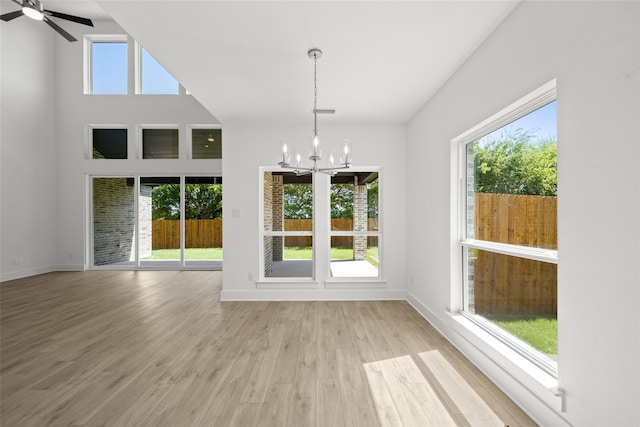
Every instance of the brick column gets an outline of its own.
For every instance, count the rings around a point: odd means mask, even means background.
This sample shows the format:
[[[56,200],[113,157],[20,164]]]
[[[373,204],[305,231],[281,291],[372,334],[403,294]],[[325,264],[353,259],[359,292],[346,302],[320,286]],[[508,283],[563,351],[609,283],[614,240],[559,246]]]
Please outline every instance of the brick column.
[[[284,195],[283,179],[283,175],[274,175],[272,178],[272,231],[284,231],[284,206],[283,193]],[[273,253],[273,261],[283,261],[284,241],[284,237],[276,237],[274,236],[272,241]]]
[[[367,185],[358,185],[357,176],[354,179],[354,208],[353,212],[354,220],[354,231],[367,231],[367,220],[368,216],[367,201]],[[354,260],[365,260],[367,253],[367,236],[354,236],[353,242]]]
[[[264,231],[272,231],[273,222],[272,217],[272,197],[273,177],[271,172],[264,172],[264,179],[263,189],[264,193]],[[273,238],[269,236],[265,236],[264,241],[264,276],[267,277],[271,276],[273,269]]]

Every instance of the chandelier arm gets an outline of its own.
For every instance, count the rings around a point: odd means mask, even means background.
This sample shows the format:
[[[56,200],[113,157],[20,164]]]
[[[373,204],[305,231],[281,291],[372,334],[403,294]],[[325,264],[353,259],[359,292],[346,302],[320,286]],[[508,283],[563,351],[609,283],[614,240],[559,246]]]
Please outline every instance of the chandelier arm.
[[[348,164],[342,164],[344,165],[334,167],[320,168],[316,169],[320,172],[328,172],[346,169],[350,168],[350,165]]]

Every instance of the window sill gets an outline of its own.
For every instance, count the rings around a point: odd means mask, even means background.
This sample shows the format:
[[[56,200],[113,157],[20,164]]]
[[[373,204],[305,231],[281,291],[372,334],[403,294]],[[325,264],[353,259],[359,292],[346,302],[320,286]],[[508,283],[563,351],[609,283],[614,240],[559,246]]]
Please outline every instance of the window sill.
[[[564,412],[564,392],[559,388],[557,379],[514,350],[482,328],[459,313],[448,313],[452,320],[451,325],[453,330],[485,356],[491,360],[507,374],[521,384],[548,406],[558,413]]]

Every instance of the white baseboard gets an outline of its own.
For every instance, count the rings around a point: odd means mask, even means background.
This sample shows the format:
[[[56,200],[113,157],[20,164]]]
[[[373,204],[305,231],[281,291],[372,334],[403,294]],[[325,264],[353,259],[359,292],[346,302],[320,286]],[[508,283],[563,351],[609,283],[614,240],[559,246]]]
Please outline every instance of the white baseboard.
[[[56,271],[55,267],[51,266],[32,268],[14,271],[6,273],[3,272],[0,278],[0,282],[2,282],[19,279],[23,278],[37,275],[51,272]]]
[[[221,290],[221,301],[312,301],[369,300],[406,300],[407,295],[405,290],[390,289],[359,289],[355,288],[345,289],[289,289],[266,289],[244,290]]]
[[[57,271],[84,271],[85,269],[84,265],[80,264],[70,264],[66,265],[48,266],[26,269],[4,273],[4,271],[0,277],[0,282],[2,282],[24,278],[52,272]]]

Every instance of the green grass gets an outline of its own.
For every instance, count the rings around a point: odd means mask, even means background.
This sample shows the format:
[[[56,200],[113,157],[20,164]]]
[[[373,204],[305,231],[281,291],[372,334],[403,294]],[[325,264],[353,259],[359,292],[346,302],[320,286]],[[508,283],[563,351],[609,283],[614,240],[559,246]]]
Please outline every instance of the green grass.
[[[284,259],[312,259],[312,254],[313,252],[311,247],[284,247]],[[331,247],[331,260],[348,260],[353,259],[353,248],[349,247]],[[378,247],[369,247],[367,253],[367,260],[373,265],[377,267],[378,265]]]
[[[527,316],[505,315],[484,315],[488,320],[534,347],[544,353],[554,358],[557,353],[557,318],[549,316]]]
[[[189,248],[185,250],[185,260],[222,260],[222,248]],[[180,249],[157,249],[152,251],[152,256],[144,259],[146,260],[180,260]]]

